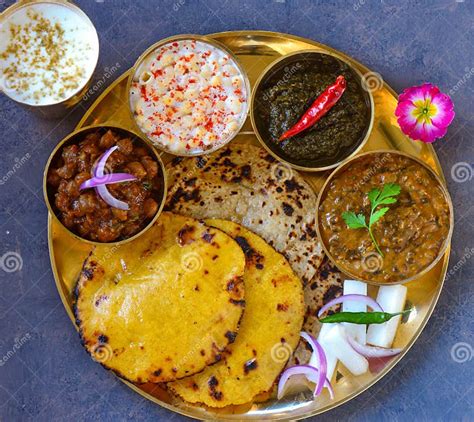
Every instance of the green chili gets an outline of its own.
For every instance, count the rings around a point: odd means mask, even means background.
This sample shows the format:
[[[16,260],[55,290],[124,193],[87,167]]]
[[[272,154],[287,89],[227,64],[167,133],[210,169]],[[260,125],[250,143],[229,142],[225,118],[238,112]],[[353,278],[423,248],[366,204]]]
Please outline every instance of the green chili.
[[[395,313],[377,312],[341,312],[330,315],[320,320],[321,323],[333,323],[346,322],[358,324],[379,324],[384,323],[388,321],[392,318],[398,315],[403,315],[411,312],[411,309],[400,312]]]

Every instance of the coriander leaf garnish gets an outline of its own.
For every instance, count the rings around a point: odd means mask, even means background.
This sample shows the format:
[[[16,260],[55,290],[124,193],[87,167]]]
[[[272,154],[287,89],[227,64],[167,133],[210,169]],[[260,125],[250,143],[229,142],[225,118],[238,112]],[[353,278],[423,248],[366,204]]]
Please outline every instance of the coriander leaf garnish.
[[[364,228],[368,226],[366,226],[365,217],[362,213],[357,215],[353,212],[343,212],[343,217],[349,227],[355,229],[360,228]]]
[[[389,209],[388,207],[383,207],[385,208],[381,208],[374,212],[370,217],[369,223],[369,227],[380,219]]]
[[[367,225],[364,214],[357,214],[352,211],[347,211],[342,213],[342,216],[348,227],[352,229],[358,229],[363,228],[367,229],[373,243],[378,252],[382,257],[384,256],[372,232],[372,225],[385,215],[389,208],[390,207],[384,207],[377,210],[376,208],[381,205],[387,205],[395,203],[397,201],[396,197],[400,194],[401,188],[398,184],[392,183],[388,183],[383,186],[382,190],[375,188],[370,191],[367,195],[371,205],[371,210],[369,218],[369,224]]]

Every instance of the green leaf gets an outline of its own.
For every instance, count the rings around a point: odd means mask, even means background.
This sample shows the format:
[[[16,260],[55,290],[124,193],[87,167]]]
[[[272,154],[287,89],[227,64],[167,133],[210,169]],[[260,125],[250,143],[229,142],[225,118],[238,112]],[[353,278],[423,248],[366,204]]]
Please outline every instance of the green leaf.
[[[392,197],[390,197],[381,200],[377,202],[377,205],[392,204],[397,202],[397,199]]]
[[[375,188],[368,193],[368,198],[373,207],[375,207],[375,206],[377,199],[381,192],[379,189]]]
[[[365,218],[366,217],[362,214],[358,214],[357,216],[354,212],[350,211],[351,212],[343,212],[342,215],[343,218],[349,228],[354,229],[363,228],[367,228]]]
[[[379,209],[372,214],[371,214],[369,223],[369,227],[380,219],[389,209],[388,207],[384,207]]]
[[[379,197],[377,198],[378,202],[383,199],[394,196],[398,196],[400,194],[401,188],[398,184],[391,183],[384,185],[384,186],[381,193]]]
[[[383,256],[383,254],[372,232],[371,226],[384,216],[389,209],[388,207],[383,207],[377,210],[377,207],[381,205],[387,205],[395,203],[398,199],[394,198],[400,194],[401,188],[398,184],[393,183],[389,183],[383,186],[382,190],[375,188],[369,191],[367,195],[371,205],[371,210],[369,218],[369,223],[367,226],[365,216],[361,214],[356,215],[353,211],[343,212],[342,216],[349,228],[353,229],[366,228],[368,231],[374,245],[379,253]]]

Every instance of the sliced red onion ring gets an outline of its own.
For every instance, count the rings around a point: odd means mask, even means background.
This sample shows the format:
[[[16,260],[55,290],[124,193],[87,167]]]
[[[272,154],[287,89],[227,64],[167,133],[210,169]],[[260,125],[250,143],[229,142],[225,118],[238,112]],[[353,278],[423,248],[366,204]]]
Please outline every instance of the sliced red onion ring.
[[[318,314],[318,318],[327,310],[333,306],[347,301],[350,301],[363,303],[370,307],[376,311],[383,312],[383,310],[379,304],[375,300],[368,296],[359,294],[346,294],[348,295],[343,295],[333,299],[320,308]]]
[[[125,202],[119,200],[113,196],[112,196],[105,185],[100,185],[95,188],[100,197],[109,205],[116,208],[123,210],[127,210],[129,209],[129,205]]]
[[[311,335],[305,332],[301,332],[300,335],[303,339],[309,343],[313,351],[313,355],[317,358],[317,368],[319,371],[319,377],[316,383],[317,385],[314,394],[315,396],[319,396],[321,394],[327,374],[327,361],[325,353],[322,347],[316,339]]]
[[[324,387],[326,387],[327,388],[331,399],[334,399],[335,394],[331,383],[327,377],[326,377],[324,381]],[[315,383],[318,381],[316,380],[314,375],[313,375],[308,378],[310,382]],[[315,369],[317,369],[316,367]]]
[[[325,381],[325,386],[328,390],[329,391],[330,399],[333,400],[335,396],[334,390],[330,381],[329,381],[327,377]]]
[[[107,160],[113,152],[118,148],[117,144],[116,146],[112,147],[105,152],[99,159],[93,171],[94,178],[95,177],[102,177],[104,176],[104,172]]]
[[[132,181],[136,180],[136,177],[130,174],[126,173],[114,173],[112,174],[108,174],[101,177],[97,176],[87,180],[80,185],[80,190],[96,187],[101,185],[105,185]]]
[[[290,377],[298,375],[304,375],[308,381],[315,383],[318,381],[320,371],[316,368],[312,366],[308,365],[297,365],[289,368],[284,371],[281,376],[278,385],[278,399],[280,399],[284,396],[285,392],[285,387]],[[324,386],[327,387],[332,400],[334,397],[334,391],[330,382],[326,377],[324,381]]]
[[[346,336],[346,338],[349,343],[354,350],[361,355],[367,358],[378,358],[389,357],[394,356],[402,352],[402,349],[396,348],[391,349],[372,346],[367,345],[363,345],[359,343],[354,339],[350,336]]]
[[[91,186],[88,187],[95,187],[97,193],[109,206],[117,208],[123,210],[129,210],[129,205],[124,202],[119,200],[110,194],[106,186],[110,182],[114,176],[113,174],[105,176],[104,173],[105,167],[107,160],[110,156],[118,148],[117,144],[116,146],[110,148],[100,157],[98,161],[94,166],[92,171],[93,175],[92,179],[90,179],[82,184],[81,185],[80,190],[85,183],[90,182]],[[96,183],[97,180],[103,181],[107,180],[109,182],[105,183]],[[125,173],[121,173],[132,177],[134,177]],[[135,178],[127,180],[128,181],[135,180]],[[94,183],[91,181],[95,179]],[[116,181],[112,183],[119,183]]]

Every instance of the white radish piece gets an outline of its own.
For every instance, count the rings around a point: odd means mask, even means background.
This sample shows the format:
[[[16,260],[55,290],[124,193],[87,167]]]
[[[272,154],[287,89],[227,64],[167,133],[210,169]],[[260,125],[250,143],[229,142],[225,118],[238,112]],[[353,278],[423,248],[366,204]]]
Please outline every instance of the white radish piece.
[[[333,375],[337,364],[337,358],[333,352],[329,344],[327,343],[325,338],[331,329],[335,324],[326,323],[322,325],[318,338],[318,341],[322,347],[325,353],[327,362],[327,371],[326,376],[329,381],[331,381]],[[317,359],[313,354],[308,364],[312,366],[317,366]]]
[[[367,328],[366,324],[343,323],[345,328],[346,334],[352,337],[360,344],[365,345],[366,343],[366,332]],[[363,282],[355,280],[344,280],[343,293],[345,295],[354,294],[367,295],[367,284]],[[342,304],[342,312],[367,312],[367,307],[364,303],[352,301],[347,301]]]
[[[343,325],[338,323],[339,324],[330,324],[334,325],[325,336],[325,341],[332,352],[351,373],[356,376],[366,373],[368,371],[369,365],[367,359],[356,352],[349,343],[346,338],[345,330]]]
[[[382,324],[370,324],[367,333],[367,343],[380,347],[391,348],[399,323],[401,319],[401,315],[393,317],[391,320]],[[391,286],[383,286],[378,289],[377,301],[381,306],[385,312],[392,313],[400,312],[404,310],[407,292],[407,287],[400,285],[395,285]]]

